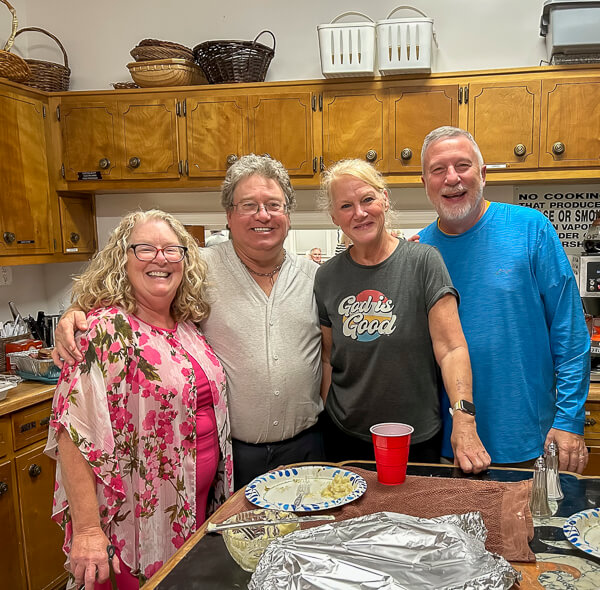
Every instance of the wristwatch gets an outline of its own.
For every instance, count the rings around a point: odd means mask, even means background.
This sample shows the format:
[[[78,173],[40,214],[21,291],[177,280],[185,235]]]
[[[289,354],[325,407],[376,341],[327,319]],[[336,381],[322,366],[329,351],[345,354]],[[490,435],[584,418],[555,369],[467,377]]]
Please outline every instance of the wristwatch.
[[[474,417],[476,413],[475,406],[472,402],[465,400],[460,400],[453,405],[453,406],[449,408],[449,412],[452,417],[455,411],[461,411],[466,413]]]

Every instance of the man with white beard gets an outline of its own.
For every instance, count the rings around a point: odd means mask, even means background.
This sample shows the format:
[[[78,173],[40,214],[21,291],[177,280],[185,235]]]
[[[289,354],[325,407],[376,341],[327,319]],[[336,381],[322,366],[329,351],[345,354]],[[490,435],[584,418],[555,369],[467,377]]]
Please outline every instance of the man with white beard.
[[[581,473],[587,464],[588,453],[583,438],[585,401],[588,393],[590,370],[590,340],[576,283],[570,265],[553,226],[540,212],[510,204],[486,201],[482,195],[487,171],[479,148],[469,132],[453,127],[440,127],[425,137],[421,158],[425,191],[440,217],[419,233],[421,242],[436,246],[441,252],[453,282],[460,295],[459,315],[469,349],[473,374],[473,399],[476,410],[478,433],[494,464],[528,463],[543,453],[552,440],[558,444],[560,469]],[[452,456],[448,442],[452,417],[444,411],[444,456]]]

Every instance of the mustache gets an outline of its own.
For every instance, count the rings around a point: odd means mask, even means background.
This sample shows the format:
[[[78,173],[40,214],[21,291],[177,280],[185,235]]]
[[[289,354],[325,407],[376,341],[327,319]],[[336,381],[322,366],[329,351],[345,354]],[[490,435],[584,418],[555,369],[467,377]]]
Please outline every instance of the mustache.
[[[457,185],[459,186],[454,187],[451,189],[443,189],[441,193],[442,196],[447,196],[456,195],[466,191],[467,189],[461,184]]]

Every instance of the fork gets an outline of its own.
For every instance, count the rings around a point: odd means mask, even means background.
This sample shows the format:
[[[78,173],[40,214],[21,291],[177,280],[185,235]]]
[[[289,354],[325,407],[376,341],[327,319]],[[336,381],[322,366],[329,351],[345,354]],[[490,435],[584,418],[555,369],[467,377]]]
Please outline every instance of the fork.
[[[301,505],[303,499],[305,495],[309,492],[310,486],[308,480],[302,480],[299,485],[297,492],[297,495],[293,503],[293,505],[297,506]]]

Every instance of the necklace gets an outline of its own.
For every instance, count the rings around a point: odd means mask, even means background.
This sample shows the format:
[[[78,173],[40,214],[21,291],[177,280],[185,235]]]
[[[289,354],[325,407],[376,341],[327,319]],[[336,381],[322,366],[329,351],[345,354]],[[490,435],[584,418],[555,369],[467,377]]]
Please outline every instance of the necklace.
[[[261,273],[256,271],[252,269],[248,266],[240,259],[244,267],[252,274],[258,276],[265,277],[269,278],[272,284],[275,282],[273,278],[275,274],[279,272],[283,265],[286,259],[287,253],[284,248],[284,256],[281,262],[273,268],[273,270],[267,273]]]

